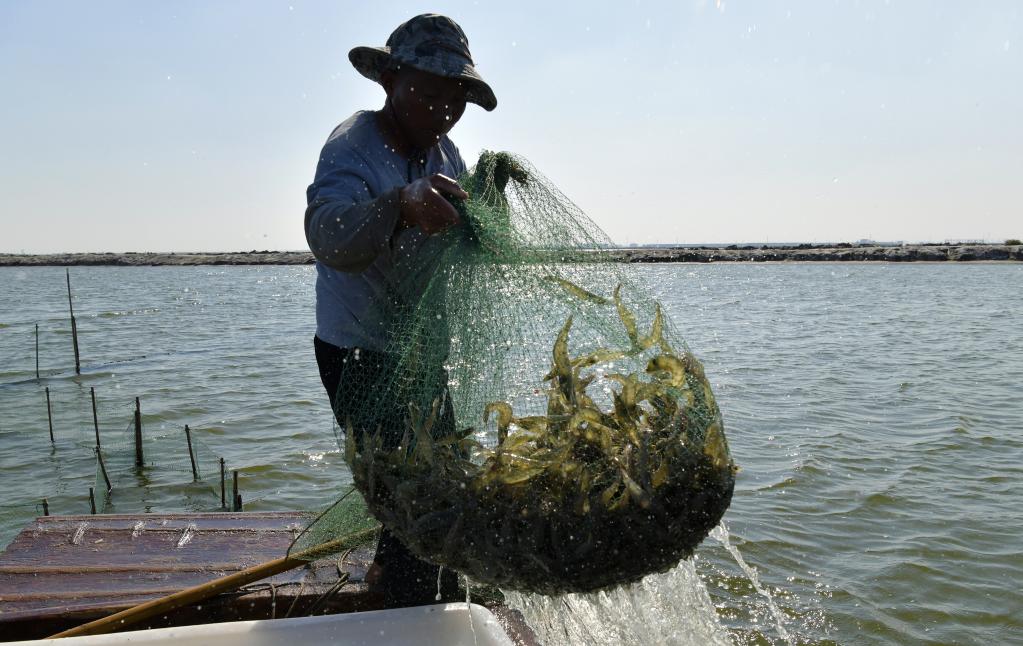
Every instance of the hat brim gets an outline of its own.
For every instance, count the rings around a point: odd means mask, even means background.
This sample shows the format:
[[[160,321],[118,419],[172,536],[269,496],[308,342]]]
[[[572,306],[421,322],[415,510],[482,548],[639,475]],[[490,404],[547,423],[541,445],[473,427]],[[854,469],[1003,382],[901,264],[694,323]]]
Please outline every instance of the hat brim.
[[[480,76],[472,65],[465,65],[457,72],[435,69],[413,62],[395,59],[389,47],[371,47],[361,46],[352,49],[349,53],[349,60],[358,72],[372,81],[379,83],[383,72],[394,61],[410,66],[425,72],[449,78],[456,78],[467,83],[466,101],[476,104],[488,111],[495,110],[497,103],[496,97],[490,87]]]

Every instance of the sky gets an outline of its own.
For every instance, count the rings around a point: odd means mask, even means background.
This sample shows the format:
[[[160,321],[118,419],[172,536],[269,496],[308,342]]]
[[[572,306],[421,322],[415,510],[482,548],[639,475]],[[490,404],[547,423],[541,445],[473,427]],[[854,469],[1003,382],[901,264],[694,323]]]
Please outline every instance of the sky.
[[[0,5],[0,253],[281,250],[307,249],[302,226],[306,195],[321,147],[334,126],[358,110],[382,107],[384,91],[351,68],[346,52],[357,45],[380,46],[397,25],[418,13],[437,12],[452,16],[466,31],[477,68],[499,97],[493,113],[471,105],[450,135],[471,165],[483,149],[513,151],[526,157],[619,244],[676,243],[998,240],[1023,237],[1023,8],[1017,0],[976,2],[925,0],[591,2],[395,2],[212,0],[180,2],[1,0]]]

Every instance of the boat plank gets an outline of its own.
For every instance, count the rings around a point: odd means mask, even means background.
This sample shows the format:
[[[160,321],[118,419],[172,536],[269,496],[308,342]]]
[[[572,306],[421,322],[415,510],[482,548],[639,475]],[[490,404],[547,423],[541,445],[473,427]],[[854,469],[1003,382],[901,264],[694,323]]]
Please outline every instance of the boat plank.
[[[24,573],[0,575],[0,600],[6,611],[8,603],[17,604],[24,601],[39,601],[47,599],[86,599],[125,596],[148,593],[157,596],[173,593],[240,570],[232,566],[231,570],[211,568],[182,571],[153,571],[140,569],[133,572],[121,571],[131,576],[113,576],[93,570],[86,572],[70,572],[60,575],[61,587],[58,591],[54,589],[52,577]],[[311,573],[306,570],[292,570],[265,580],[276,585],[299,584],[304,581],[316,578],[327,580],[331,574],[336,581],[336,572],[328,564]]]
[[[292,541],[313,516],[300,512],[227,512],[207,514],[137,514],[39,517],[24,528],[0,556],[0,640],[43,636],[56,631],[56,626],[70,627],[285,555]],[[333,596],[329,610],[373,609],[380,601],[369,593],[363,579],[374,554],[371,545],[349,554],[342,562],[326,559],[276,576],[234,593],[225,593],[199,607],[172,612],[148,625],[263,618],[281,615],[280,607],[300,609],[311,605],[337,582],[340,571],[348,576],[349,583]]]
[[[247,530],[262,529],[272,531],[291,531],[289,526],[293,524],[301,529],[313,516],[306,512],[217,512],[212,513],[176,514],[116,514],[53,516],[39,517],[22,531],[44,533],[55,532],[59,533],[71,531],[83,522],[95,528],[131,529],[138,523],[142,523],[145,530],[180,531],[190,524],[202,529],[218,530]]]
[[[98,527],[87,521],[75,523],[61,523],[55,528],[48,527],[41,531],[27,530],[22,532],[8,548],[0,561],[0,565],[31,565],[45,563],[49,565],[134,565],[142,560],[151,565],[203,564],[222,561],[221,554],[231,554],[231,560],[245,567],[283,556],[299,531],[287,527],[269,528],[265,526],[243,527],[237,519],[234,527],[227,529],[189,525],[156,531],[144,530],[137,532],[129,525],[121,527]]]

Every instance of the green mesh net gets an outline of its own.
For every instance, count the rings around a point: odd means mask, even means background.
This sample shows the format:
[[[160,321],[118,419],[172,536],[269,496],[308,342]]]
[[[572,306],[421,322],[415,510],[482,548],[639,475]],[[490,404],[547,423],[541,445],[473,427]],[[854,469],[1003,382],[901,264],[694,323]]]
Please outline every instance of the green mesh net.
[[[420,557],[503,588],[551,594],[605,588],[670,568],[687,556],[717,523],[730,502],[735,476],[717,405],[702,368],[656,302],[613,260],[608,237],[524,159],[505,153],[484,153],[475,167],[459,181],[471,198],[458,206],[466,226],[429,238],[411,263],[396,269],[404,281],[394,286],[393,299],[398,313],[387,352],[359,352],[345,366],[337,399],[347,459],[369,512]],[[340,536],[352,531],[353,513],[322,518],[319,536]]]

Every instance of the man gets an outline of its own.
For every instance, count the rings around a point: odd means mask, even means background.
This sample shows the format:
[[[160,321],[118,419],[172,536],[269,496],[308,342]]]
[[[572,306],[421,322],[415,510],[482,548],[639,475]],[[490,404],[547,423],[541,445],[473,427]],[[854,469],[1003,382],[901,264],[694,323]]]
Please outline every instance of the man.
[[[343,428],[360,403],[358,384],[379,381],[379,374],[393,368],[392,331],[406,294],[395,286],[408,284],[409,267],[416,266],[417,256],[428,252],[430,238],[459,223],[459,215],[448,199],[464,199],[468,196],[454,181],[467,167],[447,134],[463,115],[467,101],[492,111],[497,98],[475,70],[465,34],[452,19],[431,13],[414,17],[394,30],[384,47],[355,47],[348,57],[360,74],[383,85],[387,97],[382,110],[357,112],[332,132],[321,153],[314,180],[307,190],[306,239],[317,261],[316,304],[317,330],[314,345],[321,378],[339,422]],[[438,568],[416,558],[394,536],[384,530],[367,581],[382,592],[389,607],[434,603],[439,581],[443,600],[452,601],[457,593],[457,579],[450,571],[438,580]]]

